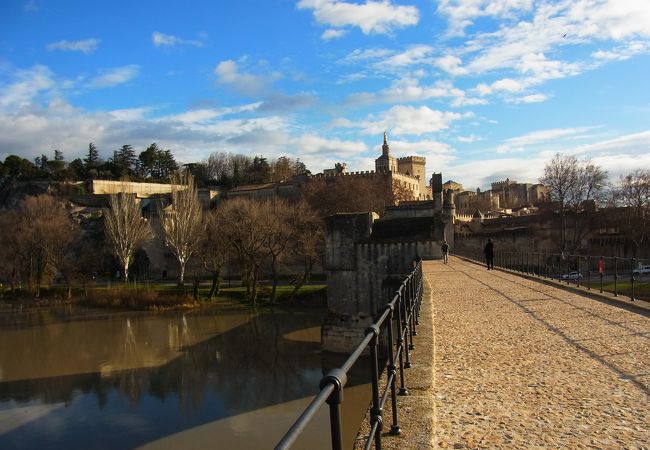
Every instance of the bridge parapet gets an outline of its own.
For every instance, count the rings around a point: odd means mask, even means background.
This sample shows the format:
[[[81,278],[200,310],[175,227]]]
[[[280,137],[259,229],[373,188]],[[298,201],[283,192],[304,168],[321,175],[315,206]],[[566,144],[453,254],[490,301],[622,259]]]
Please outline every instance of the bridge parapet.
[[[328,313],[322,328],[322,342],[325,350],[342,353],[349,353],[364,335],[365,330],[373,321],[377,313],[389,302],[405,275],[413,269],[413,261],[418,257],[429,259],[442,258],[439,239],[434,233],[428,238],[400,239],[373,239],[372,234],[373,225],[378,216],[374,213],[347,213],[333,215],[327,219],[327,237],[325,266],[328,282]],[[437,234],[443,234],[441,229]]]

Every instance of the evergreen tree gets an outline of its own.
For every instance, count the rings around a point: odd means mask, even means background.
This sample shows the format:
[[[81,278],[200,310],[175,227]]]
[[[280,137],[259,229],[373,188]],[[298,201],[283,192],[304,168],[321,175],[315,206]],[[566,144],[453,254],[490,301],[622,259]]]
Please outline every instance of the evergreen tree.
[[[138,157],[137,166],[137,171],[140,176],[144,178],[160,178],[157,168],[157,161],[160,151],[156,143],[152,143],[147,149],[141,152]]]
[[[112,162],[115,168],[116,174],[118,177],[132,174],[135,168],[136,164],[137,158],[133,149],[131,145],[126,144],[122,146],[119,150],[114,151],[113,158]]]
[[[98,167],[100,162],[99,159],[99,154],[97,149],[95,145],[91,142],[90,144],[89,142],[87,157],[83,160],[85,169],[88,170]]]

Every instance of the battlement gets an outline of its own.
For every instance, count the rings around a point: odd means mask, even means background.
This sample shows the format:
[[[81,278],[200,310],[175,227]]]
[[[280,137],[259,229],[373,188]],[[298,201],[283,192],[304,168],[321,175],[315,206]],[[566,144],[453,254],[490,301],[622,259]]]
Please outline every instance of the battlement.
[[[356,172],[333,173],[323,173],[313,174],[308,177],[314,179],[320,179],[341,177],[358,176],[370,176],[381,175],[391,173],[388,172],[364,171],[354,171]]]
[[[397,158],[398,163],[399,162],[408,162],[418,164],[426,164],[426,159],[425,157],[415,156],[405,156],[407,157],[403,157]]]
[[[385,171],[378,172],[376,171],[357,171],[355,172],[349,172],[333,174],[328,173],[326,174],[322,173],[314,174],[309,176],[310,179],[327,179],[339,177],[362,176],[380,176],[391,175],[399,179],[404,179],[414,181],[420,180],[416,177],[411,175],[407,175],[399,172]]]
[[[491,183],[492,190],[498,190],[505,187],[512,185],[518,184],[517,181],[506,179],[506,180],[494,182]]]

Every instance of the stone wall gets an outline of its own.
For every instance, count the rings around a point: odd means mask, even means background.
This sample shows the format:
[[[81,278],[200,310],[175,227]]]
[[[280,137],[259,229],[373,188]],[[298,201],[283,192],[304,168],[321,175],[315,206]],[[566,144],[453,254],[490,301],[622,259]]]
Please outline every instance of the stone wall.
[[[90,182],[89,191],[94,194],[114,194],[122,192],[129,193],[134,193],[139,197],[146,197],[155,194],[160,194],[171,193],[172,189],[172,184],[154,183],[145,183],[107,180],[91,180]],[[185,189],[187,186],[180,185],[176,185],[176,189]]]
[[[373,322],[376,316],[393,297],[401,282],[412,269],[414,260],[418,256],[424,259],[441,259],[440,241],[433,239],[409,240],[385,240],[377,241],[372,239],[372,226],[377,217],[376,213],[354,213],[352,214],[338,214],[328,218],[325,267],[328,282],[327,295],[328,313],[322,328],[322,338],[323,348],[328,351],[347,353],[353,350],[363,337],[365,329]]]

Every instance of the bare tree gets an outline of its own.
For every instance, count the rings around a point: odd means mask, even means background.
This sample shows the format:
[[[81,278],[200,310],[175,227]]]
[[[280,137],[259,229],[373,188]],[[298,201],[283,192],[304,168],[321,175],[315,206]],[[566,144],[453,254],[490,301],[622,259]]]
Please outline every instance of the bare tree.
[[[298,256],[302,261],[303,265],[303,273],[297,281],[291,294],[290,298],[293,298],[301,287],[307,282],[312,273],[315,264],[322,260],[325,248],[325,238],[324,223],[318,216],[314,209],[304,202],[301,202],[294,206],[294,213],[297,220],[294,225],[295,229],[295,237],[292,243],[292,252]]]
[[[191,257],[197,250],[203,235],[204,228],[202,208],[198,196],[197,188],[192,175],[187,171],[172,178],[172,203],[169,209],[160,211],[162,227],[164,232],[165,242],[176,258],[179,266],[178,283],[181,287],[184,283],[185,270],[187,263]]]
[[[113,194],[109,198],[109,203],[110,209],[104,211],[105,235],[113,253],[118,260],[123,270],[124,282],[128,281],[129,266],[136,250],[140,247],[143,242],[151,236],[151,229],[146,219],[142,217],[139,204],[134,194],[124,193]]]
[[[209,300],[215,295],[219,294],[221,278],[221,272],[229,258],[231,253],[231,244],[227,235],[228,221],[223,208],[216,208],[204,216],[205,228],[204,238],[199,249],[198,253],[204,267],[212,276],[212,285],[209,294]]]
[[[267,244],[269,227],[267,226],[268,214],[262,207],[263,203],[254,200],[243,198],[235,198],[226,201],[217,207],[222,209],[222,213],[227,219],[226,235],[241,263],[244,282],[247,288],[247,293],[250,301],[255,304],[257,296],[257,286],[260,269],[265,262],[268,256]]]
[[[28,196],[19,203],[16,209],[4,211],[0,220],[0,226],[2,230],[2,243],[3,257],[13,285],[20,275],[27,280],[28,288],[39,295],[40,289],[47,276],[55,273],[60,259],[76,236],[76,225],[70,218],[68,213],[60,202],[50,195],[45,194],[37,196]]]
[[[540,178],[540,182],[548,187],[551,200],[557,203],[561,221],[560,228],[561,237],[560,250],[576,251],[589,227],[592,208],[590,204],[594,204],[602,198],[607,181],[607,172],[598,166],[594,165],[589,159],[579,160],[574,156],[556,154],[550,162],[544,167],[544,176]],[[568,235],[568,221],[569,215],[573,222],[573,230],[572,237]]]
[[[650,225],[650,170],[644,170],[638,169],[625,176],[621,176],[617,185],[614,189],[614,197],[616,204],[625,207],[623,227],[627,234],[634,244],[636,250],[648,240],[648,229]]]
[[[19,217],[16,211],[5,209],[0,212],[0,271],[5,279],[9,279],[11,287],[12,294],[15,294],[15,287],[20,277],[22,251],[21,253],[23,243],[18,228]]]
[[[266,226],[266,247],[269,256],[272,278],[272,291],[270,297],[270,302],[273,303],[275,299],[278,281],[278,265],[286,255],[291,243],[295,238],[297,230],[297,226],[300,220],[300,211],[289,204],[286,200],[279,198],[274,199],[263,203],[261,206],[263,212],[267,218],[265,222]]]
[[[395,205],[395,197],[391,187],[389,178],[380,176],[357,177],[341,176],[328,179],[311,181],[303,188],[302,197],[323,217],[342,212],[374,211],[382,214],[385,205]]]

